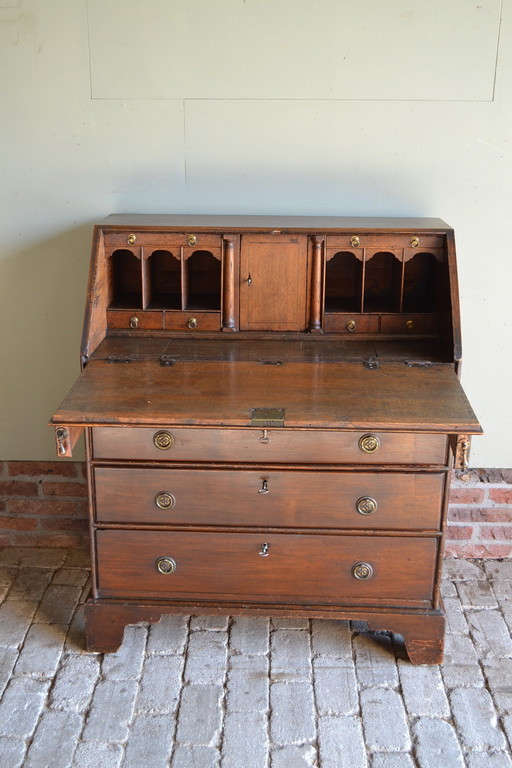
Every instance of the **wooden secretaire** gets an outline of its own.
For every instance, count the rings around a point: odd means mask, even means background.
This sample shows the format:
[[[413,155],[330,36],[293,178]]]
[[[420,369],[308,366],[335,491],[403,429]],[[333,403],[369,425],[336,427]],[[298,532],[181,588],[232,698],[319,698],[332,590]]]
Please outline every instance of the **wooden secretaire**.
[[[467,456],[469,436],[482,431],[457,379],[461,356],[458,291],[453,230],[438,219],[377,219],[114,215],[95,228],[81,356],[82,374],[52,419],[59,456],[69,456],[81,432],[85,430],[90,496],[93,586],[86,608],[87,647],[97,651],[114,651],[121,643],[125,624],[157,620],[168,612],[292,615],[366,620],[370,627],[402,633],[412,662],[435,663],[442,659],[444,620],[439,590],[450,468]]]

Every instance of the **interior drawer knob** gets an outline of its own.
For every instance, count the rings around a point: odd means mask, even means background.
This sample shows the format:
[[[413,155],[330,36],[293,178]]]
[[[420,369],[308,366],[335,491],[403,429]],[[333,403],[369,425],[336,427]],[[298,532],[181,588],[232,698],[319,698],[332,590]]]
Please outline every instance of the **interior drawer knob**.
[[[158,572],[164,575],[168,575],[173,573],[176,569],[177,565],[175,561],[172,557],[166,556],[162,556],[157,559],[155,565]]]
[[[187,324],[188,328],[190,329],[194,329],[196,328],[198,323],[197,318],[193,317],[192,317],[188,319]]]
[[[172,434],[166,431],[162,430],[154,434],[153,440],[154,444],[158,449],[163,450],[171,449],[174,444],[174,438]]]
[[[136,243],[137,238],[135,234],[132,233],[128,235],[127,240],[128,244],[133,245]]]
[[[358,444],[361,451],[365,453],[370,454],[375,453],[379,449],[380,445],[380,441],[378,437],[374,435],[370,434],[364,434],[359,440]]]
[[[191,246],[193,246],[197,244],[197,240],[198,240],[197,236],[193,234],[189,234],[187,238],[188,244]]]
[[[365,562],[357,562],[352,568],[352,574],[356,579],[361,580],[366,580],[370,579],[373,575],[373,568],[369,563]]]
[[[358,247],[360,244],[360,238],[357,236],[355,235],[351,237],[351,245],[354,247]]]
[[[356,505],[356,511],[362,515],[369,515],[374,513],[377,509],[377,503],[375,499],[371,497],[362,497],[357,500]]]
[[[419,238],[420,237],[414,236],[412,237],[411,238],[410,243],[413,248],[416,247],[418,247],[420,242]]]
[[[356,329],[356,322],[353,320],[348,320],[346,323],[346,330],[349,332],[354,332]]]
[[[136,316],[132,316],[130,319],[129,324],[130,328],[135,329],[137,329],[139,325],[139,318]]]
[[[157,493],[154,500],[157,507],[163,510],[171,509],[175,506],[176,500],[174,496],[170,492],[162,491]]]

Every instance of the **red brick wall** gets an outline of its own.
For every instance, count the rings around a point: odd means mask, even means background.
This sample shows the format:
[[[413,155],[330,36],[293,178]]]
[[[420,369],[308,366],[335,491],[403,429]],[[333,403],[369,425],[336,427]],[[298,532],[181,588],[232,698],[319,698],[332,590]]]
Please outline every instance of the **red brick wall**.
[[[85,467],[84,463],[58,462],[34,462],[0,461],[0,546],[88,547]],[[473,469],[462,472],[456,472],[452,483],[445,554],[457,557],[500,558],[512,556],[512,469]]]
[[[84,463],[57,462],[2,461],[0,465],[0,546],[31,546],[83,548],[88,546],[87,515],[87,489]]]

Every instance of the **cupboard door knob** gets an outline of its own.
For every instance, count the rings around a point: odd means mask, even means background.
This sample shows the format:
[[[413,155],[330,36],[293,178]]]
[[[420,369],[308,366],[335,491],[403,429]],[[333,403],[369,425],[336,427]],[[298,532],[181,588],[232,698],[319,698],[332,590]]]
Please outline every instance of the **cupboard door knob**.
[[[418,247],[420,242],[419,238],[416,236],[412,236],[414,237],[411,237],[410,243],[413,248]]]
[[[139,324],[139,318],[136,316],[134,316],[130,318],[129,325],[131,329],[137,329]]]
[[[163,510],[171,509],[175,506],[176,500],[173,494],[165,491],[160,491],[162,492],[157,493],[154,500],[157,507]]]
[[[356,322],[353,320],[348,320],[346,323],[346,327],[347,331],[352,332],[354,332],[356,329]]]
[[[362,497],[357,500],[356,505],[356,509],[359,514],[364,515],[369,515],[374,513],[377,509],[377,504],[376,500],[371,497]]]
[[[187,324],[188,328],[191,329],[195,329],[197,326],[197,319],[194,317],[192,317],[188,319]]]
[[[155,447],[161,450],[166,450],[171,448],[174,444],[174,438],[172,434],[166,431],[162,430],[154,434],[153,440]]]
[[[177,565],[175,561],[172,557],[166,556],[162,556],[156,560],[155,565],[158,572],[164,575],[169,575],[176,571]]]
[[[261,544],[261,549],[258,554],[262,557],[266,557],[269,555],[269,551],[270,544],[266,543]]]
[[[357,247],[360,245],[360,241],[359,237],[354,235],[354,236],[351,237],[351,244],[353,247]]]
[[[263,480],[262,485],[262,486],[258,491],[259,494],[268,494],[270,491],[268,487],[268,483],[267,480]]]
[[[364,434],[359,440],[358,445],[360,450],[365,453],[370,454],[375,452],[379,449],[380,445],[380,441],[378,437],[374,435],[370,434]]]
[[[189,234],[187,239],[189,245],[193,246],[197,244],[197,236],[193,234]]]
[[[137,238],[135,234],[132,233],[128,235],[127,240],[128,244],[133,245],[136,243]]]
[[[352,568],[352,573],[353,577],[359,580],[366,580],[370,579],[373,575],[373,568],[370,563],[364,562],[359,562],[354,564]]]

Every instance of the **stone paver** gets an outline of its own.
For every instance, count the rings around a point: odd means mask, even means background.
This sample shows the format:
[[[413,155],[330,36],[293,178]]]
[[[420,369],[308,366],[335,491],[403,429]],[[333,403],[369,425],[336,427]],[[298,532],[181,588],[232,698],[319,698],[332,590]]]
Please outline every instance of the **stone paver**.
[[[512,768],[512,561],[446,561],[442,587],[447,615],[445,662],[440,666],[412,666],[387,633],[369,633],[365,622],[273,617],[165,616],[158,623],[127,627],[122,647],[115,654],[86,653],[83,648],[83,602],[88,594],[88,558],[82,553],[26,548],[0,549],[0,768],[157,768],[346,768]]]
[[[179,709],[179,717],[176,738],[178,742],[198,746],[217,746],[220,740],[223,714],[221,707],[224,692],[223,685],[193,684],[185,687],[182,693]]]
[[[497,726],[497,716],[489,692],[484,689],[457,689],[451,692],[450,698],[454,720],[463,745],[467,750],[505,749],[505,739],[502,732]]]
[[[164,713],[171,714],[175,712],[180,695],[183,660],[182,656],[165,656],[151,656],[146,659],[143,670],[143,674],[140,684],[140,691],[136,703],[136,711],[148,713]]]
[[[77,740],[83,725],[82,718],[77,712],[47,711],[42,716],[32,742],[28,750],[24,768],[45,768],[49,766],[53,768],[68,768],[77,745]]]
[[[408,726],[404,704],[399,694],[392,689],[380,688],[370,688],[361,691],[361,701],[363,724],[366,742],[370,750],[375,752],[382,751],[404,752],[409,750],[411,746]]]
[[[166,766],[172,750],[175,725],[175,720],[167,715],[151,715],[139,714],[134,720],[130,732],[130,737],[126,749],[126,755],[122,768],[141,768],[141,766]]]
[[[319,719],[319,740],[321,764],[323,768],[366,768],[367,764],[364,738],[360,719],[355,717],[325,717]]]
[[[83,735],[84,741],[120,742],[125,741],[128,736],[128,729],[132,720],[135,700],[138,689],[137,681],[119,681],[103,680],[98,683],[94,692]]]
[[[454,729],[449,723],[441,719],[423,717],[413,724],[412,732],[415,741],[417,757],[421,768],[464,768],[464,762],[462,752]]]

